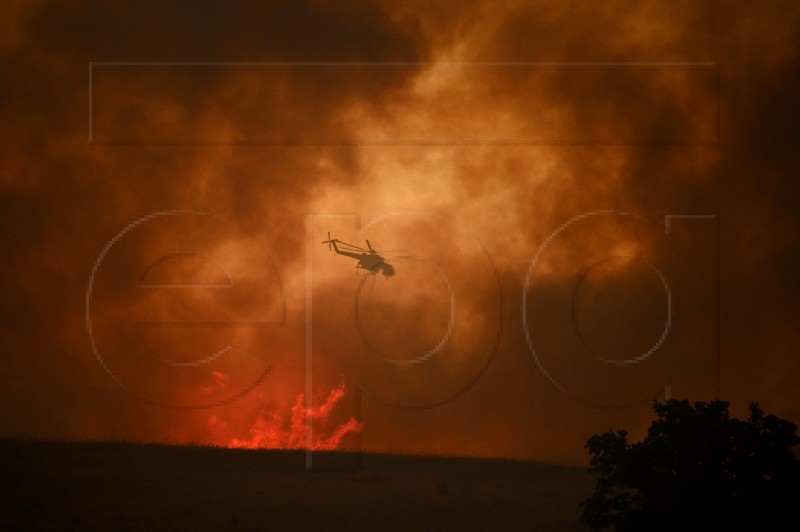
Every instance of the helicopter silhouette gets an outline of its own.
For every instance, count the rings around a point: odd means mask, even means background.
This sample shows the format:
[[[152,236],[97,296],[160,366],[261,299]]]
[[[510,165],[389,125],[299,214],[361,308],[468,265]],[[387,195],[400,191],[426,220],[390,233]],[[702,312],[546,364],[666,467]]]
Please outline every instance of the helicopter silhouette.
[[[395,270],[393,265],[388,262],[380,253],[391,253],[392,251],[383,251],[379,252],[372,247],[369,240],[365,240],[367,249],[347,243],[340,240],[331,238],[330,232],[328,232],[328,240],[321,242],[329,245],[329,250],[333,251],[337,254],[347,256],[357,260],[356,269],[362,269],[374,275],[380,272],[387,278],[395,275]]]

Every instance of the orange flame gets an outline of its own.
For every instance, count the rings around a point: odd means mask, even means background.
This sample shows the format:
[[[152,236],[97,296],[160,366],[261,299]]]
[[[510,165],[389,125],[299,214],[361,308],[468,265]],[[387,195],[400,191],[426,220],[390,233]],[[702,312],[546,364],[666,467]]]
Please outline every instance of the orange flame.
[[[212,371],[212,376],[214,380],[213,384],[209,386],[201,388],[201,392],[206,395],[211,394],[220,389],[225,388],[229,381],[229,376],[223,372],[214,370],[216,371]]]
[[[340,425],[329,435],[321,435],[321,431],[338,401],[345,395],[345,385],[343,383],[330,391],[325,403],[319,406],[304,407],[304,394],[299,394],[291,410],[291,415],[287,420],[275,413],[261,412],[255,421],[249,432],[250,438],[233,438],[222,445],[232,448],[267,449],[297,449],[310,448],[314,450],[335,450],[344,436],[350,432],[359,433],[363,425],[353,417]],[[218,420],[216,415],[208,418],[208,425],[211,430],[227,428],[227,424]],[[307,435],[307,425],[309,418],[312,424],[312,443],[308,446]]]

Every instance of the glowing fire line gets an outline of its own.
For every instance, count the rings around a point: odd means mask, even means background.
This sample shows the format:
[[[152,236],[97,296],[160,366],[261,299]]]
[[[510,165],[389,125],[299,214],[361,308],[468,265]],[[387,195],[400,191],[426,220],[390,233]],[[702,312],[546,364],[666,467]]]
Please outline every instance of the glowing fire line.
[[[223,446],[233,448],[264,449],[308,449],[306,438],[307,434],[307,419],[311,417],[314,440],[311,445],[311,450],[336,450],[344,436],[351,432],[356,433],[362,431],[362,425],[355,417],[340,425],[328,436],[322,434],[322,429],[339,400],[345,395],[345,385],[343,383],[330,391],[323,405],[308,408],[304,407],[304,394],[300,393],[291,409],[291,417],[287,420],[275,413],[261,412],[249,432],[250,438],[232,438]],[[226,425],[213,416],[208,419],[209,428],[213,429]]]

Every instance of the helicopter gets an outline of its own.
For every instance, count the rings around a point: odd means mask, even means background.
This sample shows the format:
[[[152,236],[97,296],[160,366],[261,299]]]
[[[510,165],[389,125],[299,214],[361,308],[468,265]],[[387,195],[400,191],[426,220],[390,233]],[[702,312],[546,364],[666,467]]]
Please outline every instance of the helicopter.
[[[329,250],[333,251],[337,254],[351,257],[357,260],[356,269],[362,269],[375,276],[379,272],[388,278],[395,275],[395,268],[383,258],[371,245],[369,240],[365,240],[367,249],[347,243],[340,240],[331,238],[330,232],[328,232],[328,240],[322,242],[322,244],[328,244]]]

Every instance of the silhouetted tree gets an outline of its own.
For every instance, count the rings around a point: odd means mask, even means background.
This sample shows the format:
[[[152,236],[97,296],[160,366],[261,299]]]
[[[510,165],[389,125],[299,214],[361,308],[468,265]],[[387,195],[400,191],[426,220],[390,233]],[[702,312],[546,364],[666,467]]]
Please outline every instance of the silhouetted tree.
[[[656,402],[654,408],[657,417],[649,427],[647,437],[639,443],[628,443],[626,431],[609,432],[592,436],[585,446],[591,454],[590,469],[600,475],[593,495],[579,504],[582,508],[581,521],[592,529],[600,530],[612,527],[616,531],[741,530],[800,530],[800,464],[792,450],[800,441],[795,424],[772,415],[765,415],[755,402],[749,406],[750,415],[747,421],[729,418],[729,403],[717,400],[706,403],[671,400],[663,404]]]

